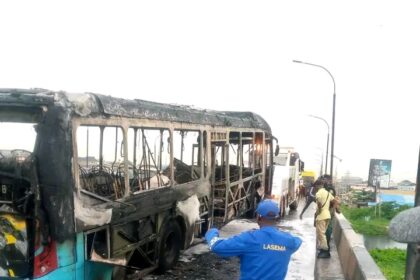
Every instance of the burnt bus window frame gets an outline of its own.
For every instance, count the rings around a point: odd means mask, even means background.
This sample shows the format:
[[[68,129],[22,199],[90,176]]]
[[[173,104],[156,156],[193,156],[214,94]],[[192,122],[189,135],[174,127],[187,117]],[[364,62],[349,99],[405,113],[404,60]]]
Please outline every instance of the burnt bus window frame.
[[[190,128],[179,128],[177,127],[173,129],[172,136],[173,155],[172,159],[174,184],[177,185],[188,183],[200,180],[204,177],[203,154],[203,149],[202,132],[199,128],[194,129],[194,127]],[[185,143],[185,140],[190,140],[191,143]],[[196,135],[189,135],[189,133],[196,133]],[[197,166],[193,164],[197,162]],[[194,144],[194,138],[196,139]]]
[[[172,123],[168,123],[164,121],[158,122],[138,119],[133,121],[125,119],[100,119],[79,117],[73,119],[73,136],[72,140],[74,149],[73,154],[73,158],[77,160],[78,156],[77,133],[78,127],[83,126],[117,126],[122,129],[124,138],[123,142],[127,144],[128,138],[128,132],[129,128],[137,127],[138,128],[142,127],[152,129],[160,129],[169,130],[171,140],[169,144],[170,152],[170,176],[171,182],[170,186],[178,185],[179,183],[175,182],[174,177],[175,168],[173,163],[174,153],[173,135],[174,131],[181,130],[198,132],[200,140],[201,138],[206,137],[205,141],[200,141],[201,157],[200,163],[201,165],[200,172],[201,176],[194,181],[206,179],[210,179],[211,174],[210,153],[210,146],[206,145],[206,143],[210,143],[210,135],[209,131],[213,131],[215,129],[200,125],[189,125],[183,124],[179,125]],[[74,164],[73,170],[75,181],[75,186],[77,194],[79,197],[81,192],[96,199],[102,200],[104,202],[110,202],[109,199],[98,197],[93,193],[88,192],[82,189],[80,177],[80,171],[77,164]],[[131,195],[130,188],[129,176],[126,175],[125,182],[126,191],[122,199]],[[128,165],[128,157],[124,157],[126,164],[125,163],[126,174],[129,174]],[[128,145],[123,146],[124,155],[128,155]],[[207,160],[207,166],[204,165]]]
[[[265,167],[265,133],[261,132],[255,132],[254,137],[255,144],[254,159],[254,170],[260,170],[262,171]]]
[[[254,173],[254,162],[253,162],[255,146],[254,136],[253,132],[249,132],[243,131],[241,133],[241,144],[242,150],[241,163],[242,167],[241,174],[242,178],[245,178],[253,175]]]
[[[159,127],[135,126],[130,126],[127,132],[128,154],[127,159],[132,169],[133,174],[131,179],[129,177],[130,194],[136,194],[141,192],[164,187],[170,187],[173,185],[171,160],[172,156],[172,133],[169,128]],[[168,154],[165,158],[166,164],[164,170],[163,167],[162,158],[164,154]],[[150,139],[148,134],[156,133],[160,133]],[[159,145],[155,145],[159,139]],[[156,183],[151,180],[155,178]]]
[[[208,139],[209,132],[208,134],[206,130],[200,132],[202,137],[203,141],[201,141],[201,145],[203,153],[203,168],[202,173],[204,178],[206,178],[208,177],[210,172],[209,171],[210,168],[209,163],[209,156],[208,152],[210,151],[209,147],[206,143],[210,143]]]
[[[73,130],[74,135],[73,140],[75,160],[75,167],[74,171],[76,184],[78,193],[82,192],[93,198],[103,202],[117,201],[127,197],[128,193],[128,170],[126,157],[127,153],[126,136],[126,130],[122,125],[112,122],[94,122],[92,123],[86,122],[75,123]],[[80,151],[79,138],[79,130],[84,128],[99,128],[99,156],[97,169],[92,169],[93,165],[86,170],[82,170],[84,162],[83,156],[79,156]],[[112,139],[105,139],[104,132],[107,133],[113,129],[116,131],[114,135],[116,137],[112,153],[114,157],[110,170],[104,163],[104,141],[112,141]],[[114,193],[108,197],[83,187],[88,182],[94,182],[93,185],[97,185],[105,191],[105,187],[111,189]],[[84,139],[87,143],[85,147],[89,146],[88,139]],[[80,143],[83,144],[83,139],[80,139]],[[89,156],[88,151],[86,151],[86,155]],[[84,161],[89,162],[89,159]],[[117,157],[119,160],[117,163]]]

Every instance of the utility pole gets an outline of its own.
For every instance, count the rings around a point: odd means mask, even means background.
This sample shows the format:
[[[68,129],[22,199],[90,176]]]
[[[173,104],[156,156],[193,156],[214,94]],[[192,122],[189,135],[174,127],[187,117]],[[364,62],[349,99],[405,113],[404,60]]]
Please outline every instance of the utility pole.
[[[334,150],[335,130],[335,117],[336,97],[336,86],[334,78],[330,71],[326,68],[324,66],[306,62],[295,60],[292,61],[295,63],[299,63],[321,68],[327,72],[330,76],[332,80],[333,84],[333,99],[332,118],[332,122],[331,143],[331,149],[330,170],[330,174],[332,178],[333,176],[333,170],[334,154]]]

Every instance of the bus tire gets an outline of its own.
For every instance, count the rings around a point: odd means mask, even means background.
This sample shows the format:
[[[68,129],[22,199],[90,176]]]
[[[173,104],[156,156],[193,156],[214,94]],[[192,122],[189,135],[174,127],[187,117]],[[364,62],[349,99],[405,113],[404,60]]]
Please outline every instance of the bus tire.
[[[173,267],[179,258],[182,240],[182,235],[180,227],[177,222],[171,219],[164,227],[161,238],[159,246],[158,271],[162,273],[169,269]]]

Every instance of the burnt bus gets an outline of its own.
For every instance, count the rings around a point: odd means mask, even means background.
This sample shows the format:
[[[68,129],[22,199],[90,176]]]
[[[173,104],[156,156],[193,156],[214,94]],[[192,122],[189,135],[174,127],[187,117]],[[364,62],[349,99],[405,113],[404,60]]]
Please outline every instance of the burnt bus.
[[[126,273],[135,273],[140,277],[154,270],[165,271],[175,264],[181,251],[189,246],[195,236],[202,236],[209,227],[215,224],[220,225],[240,216],[253,215],[257,202],[271,192],[273,156],[273,138],[269,125],[259,115],[249,112],[228,112],[194,109],[187,106],[171,105],[139,100],[129,100],[91,93],[75,94],[38,89],[0,89],[0,277],[50,279],[122,279]]]

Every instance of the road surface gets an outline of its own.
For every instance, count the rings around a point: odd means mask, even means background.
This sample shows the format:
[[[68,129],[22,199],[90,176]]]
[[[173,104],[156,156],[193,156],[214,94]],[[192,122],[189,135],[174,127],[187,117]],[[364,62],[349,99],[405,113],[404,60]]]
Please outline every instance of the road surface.
[[[144,278],[146,280],[163,280],[186,279],[194,279],[198,280],[211,279],[230,280],[239,278],[239,262],[238,258],[223,259],[210,252],[206,244],[202,241],[183,252],[177,265],[171,270],[162,275],[149,275]],[[285,231],[302,238],[303,242],[300,248],[292,257],[286,278],[290,280],[309,280],[314,279],[315,251],[315,229],[313,225],[313,214],[315,210],[315,202],[310,206],[305,213],[302,220],[299,219],[299,212],[303,205],[303,200],[296,211],[290,211],[278,224],[279,229]],[[245,230],[255,229],[259,227],[254,220],[244,219],[239,219],[231,222],[224,226],[221,230],[221,237],[227,237],[241,232]]]

